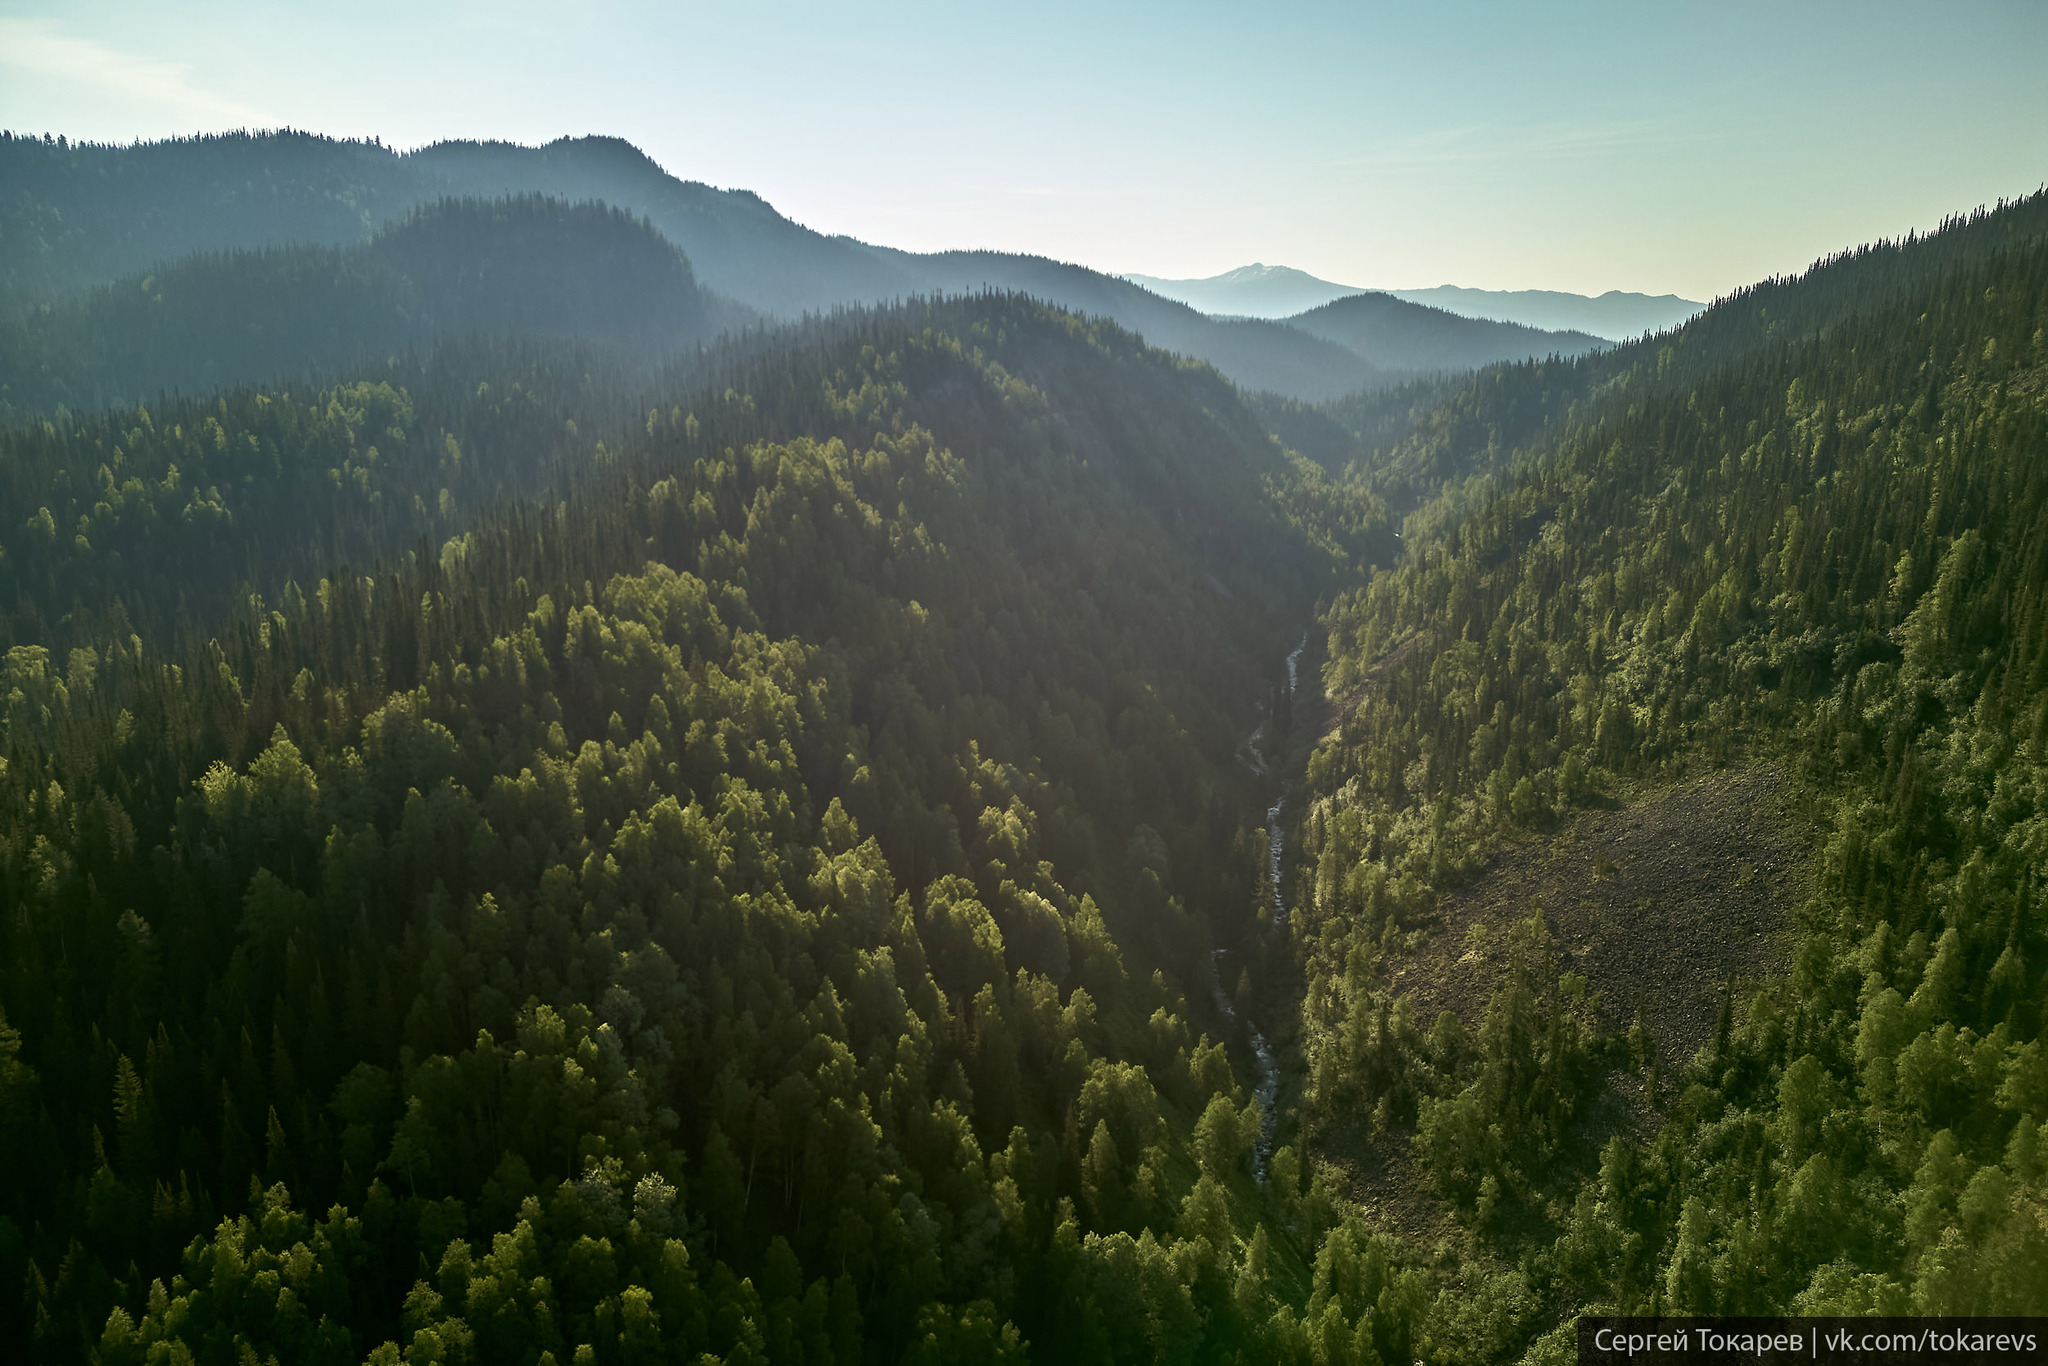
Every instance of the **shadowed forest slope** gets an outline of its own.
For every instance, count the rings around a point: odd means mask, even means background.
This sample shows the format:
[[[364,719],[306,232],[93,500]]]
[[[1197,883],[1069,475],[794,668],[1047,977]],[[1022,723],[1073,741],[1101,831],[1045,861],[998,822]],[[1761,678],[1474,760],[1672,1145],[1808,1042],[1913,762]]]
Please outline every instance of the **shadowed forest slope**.
[[[10,1355],[123,1361],[175,1340],[199,1355],[358,1361],[384,1341],[505,1361],[709,1352],[728,1360],[943,1360],[1131,1356],[1288,1337],[1330,1212],[1314,1204],[1284,1237],[1248,1167],[1258,1121],[1205,988],[1207,924],[1260,896],[1247,820],[1259,797],[1232,757],[1288,636],[1345,560],[1341,528],[1303,526],[1283,512],[1287,485],[1317,474],[1274,444],[1221,378],[1032,303],[994,299],[847,320],[654,409],[544,501],[511,504],[443,542],[234,604],[213,634],[181,627],[189,603],[155,602],[173,646],[59,616],[70,572],[121,581],[82,535],[31,618],[64,644],[18,643],[7,653],[5,890],[15,916],[0,955],[0,1125],[45,1181],[11,1186],[0,1219],[0,1268],[31,1311],[3,1320]],[[486,387],[432,368],[397,377],[455,391],[414,397],[389,377],[324,394],[297,421],[339,444],[384,423],[423,443],[497,420]],[[180,415],[227,462],[289,400],[258,392]],[[22,434],[55,484],[86,436],[162,459],[161,414],[121,427]],[[168,563],[180,520],[142,512],[120,561]],[[523,379],[555,413],[591,400],[544,368]],[[253,482],[291,479],[279,456],[245,466]],[[1419,1328],[1414,1316],[1383,1328],[1400,1351]]]
[[[282,247],[193,256],[64,302],[0,319],[0,415],[40,416],[155,400],[166,391],[195,395],[220,387],[334,371],[430,345],[440,338],[485,334],[576,340],[649,360],[704,342],[745,315],[700,289],[688,262],[658,234],[618,210],[533,198],[492,201],[450,200],[424,207],[351,247]]]

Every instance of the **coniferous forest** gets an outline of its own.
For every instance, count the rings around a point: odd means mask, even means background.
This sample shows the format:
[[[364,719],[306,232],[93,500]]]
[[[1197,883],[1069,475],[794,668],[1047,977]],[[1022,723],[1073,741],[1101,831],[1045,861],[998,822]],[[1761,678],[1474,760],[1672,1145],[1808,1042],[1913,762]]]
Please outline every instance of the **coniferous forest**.
[[[1581,1314],[2048,1314],[2048,196],[2006,203],[1738,290],[1680,328],[1609,349],[1445,370],[1442,352],[1373,354],[1374,382],[1326,403],[1241,385],[1203,360],[1031,291],[983,288],[770,307],[734,288],[741,219],[706,227],[727,275],[702,274],[658,217],[504,153],[488,187],[354,143],[243,135],[127,149],[0,140],[0,1154],[0,1359],[60,1363],[1286,1363],[1303,1366],[1572,1361]],[[1695,811],[1755,793],[1775,833],[1738,849]],[[676,197],[676,222],[726,203]]]

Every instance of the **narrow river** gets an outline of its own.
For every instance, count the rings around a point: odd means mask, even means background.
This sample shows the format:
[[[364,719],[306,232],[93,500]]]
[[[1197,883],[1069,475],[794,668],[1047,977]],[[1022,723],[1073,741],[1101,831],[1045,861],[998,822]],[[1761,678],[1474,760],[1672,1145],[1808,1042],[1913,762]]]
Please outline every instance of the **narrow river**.
[[[1267,827],[1269,847],[1268,868],[1273,910],[1273,920],[1276,925],[1285,924],[1286,910],[1282,888],[1281,863],[1284,844],[1284,830],[1281,821],[1285,800],[1284,789],[1267,812]],[[1305,631],[1301,640],[1285,659],[1290,707],[1298,686],[1298,672],[1299,660],[1306,647],[1307,636]]]
[[[1259,1028],[1247,1018],[1244,1023],[1259,1073],[1254,1092],[1261,1114],[1261,1130],[1254,1151],[1254,1177],[1261,1182],[1265,1181],[1276,1127],[1279,1069],[1271,1046]],[[1281,821],[1285,803],[1284,789],[1267,812],[1268,852],[1268,877],[1275,925],[1284,925],[1287,915],[1282,882],[1283,827]],[[1235,1004],[1223,988],[1220,966],[1229,949],[1212,950],[1211,983],[1215,1004],[1225,1019],[1237,1020]],[[1285,659],[1290,705],[1298,688],[1298,663],[1307,645],[1307,633]],[[1263,722],[1247,742],[1256,769],[1264,774],[1270,767],[1261,747],[1267,728]]]

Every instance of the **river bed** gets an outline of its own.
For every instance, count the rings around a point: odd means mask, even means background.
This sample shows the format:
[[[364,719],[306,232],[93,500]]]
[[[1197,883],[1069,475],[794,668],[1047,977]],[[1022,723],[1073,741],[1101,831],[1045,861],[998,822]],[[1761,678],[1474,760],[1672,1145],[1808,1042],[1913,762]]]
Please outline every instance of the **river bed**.
[[[1261,1130],[1254,1151],[1254,1177],[1261,1182],[1265,1181],[1276,1126],[1279,1068],[1271,1046],[1257,1026],[1247,1019],[1244,1023],[1259,1075],[1253,1092],[1261,1111]],[[1268,875],[1274,925],[1285,925],[1287,915],[1282,878],[1284,831],[1281,820],[1285,805],[1285,790],[1267,810]],[[1223,987],[1219,965],[1229,949],[1215,949],[1211,956],[1211,986],[1217,1010],[1228,1020],[1238,1019],[1235,1004]],[[1297,691],[1299,662],[1309,640],[1305,631],[1299,643],[1286,657],[1289,701]],[[1247,742],[1257,772],[1266,773],[1270,767],[1262,747],[1267,727],[1263,721]]]

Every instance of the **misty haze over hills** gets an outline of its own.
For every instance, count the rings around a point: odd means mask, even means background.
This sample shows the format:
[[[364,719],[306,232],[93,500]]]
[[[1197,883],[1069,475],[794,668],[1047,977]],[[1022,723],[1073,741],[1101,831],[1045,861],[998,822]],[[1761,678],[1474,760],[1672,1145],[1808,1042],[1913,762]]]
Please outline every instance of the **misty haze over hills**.
[[[1674,328],[1703,310],[1705,304],[1671,295],[1652,296],[1613,290],[1594,297],[1547,290],[1491,291],[1446,285],[1426,289],[1385,291],[1396,298],[1430,305],[1469,317],[1509,321],[1546,329],[1578,329],[1617,341]]]
[[[195,254],[103,288],[0,317],[0,423],[27,412],[78,411],[148,401],[162,391],[186,393],[303,373],[325,373],[476,333],[582,343],[622,360],[673,354],[760,320],[757,315],[701,289],[682,254],[644,221],[617,209],[524,195],[501,200],[442,200],[388,223],[367,240],[344,247],[300,245]]]
[[[1410,304],[1371,311],[1371,328],[1350,327],[1341,338],[1259,317],[1216,317],[1127,280],[1038,256],[980,251],[914,253],[815,231],[782,216],[756,194],[677,179],[621,138],[585,137],[530,147],[500,142],[443,142],[402,154],[381,145],[286,132],[229,135],[132,146],[58,145],[27,137],[0,141],[0,165],[14,191],[0,207],[0,299],[60,301],[121,279],[133,280],[193,253],[292,247],[345,247],[366,241],[383,226],[441,200],[541,195],[566,203],[600,202],[636,215],[683,253],[698,283],[729,303],[707,305],[707,317],[785,319],[930,295],[1012,291],[1113,321],[1160,347],[1209,362],[1245,388],[1319,402],[1440,370],[1586,351],[1606,334],[1542,332]],[[1435,339],[1412,355],[1399,337]],[[114,343],[79,339],[88,350]]]
[[[1308,311],[1343,297],[1366,292],[1356,287],[1332,283],[1291,267],[1256,263],[1203,279],[1176,279],[1129,273],[1120,277],[1162,295],[1215,315],[1281,318]]]
[[[1492,322],[1488,333],[1474,334],[1473,321],[1438,308],[1420,307],[1384,293],[1367,293],[1342,298],[1288,319],[1289,326],[1349,348],[1374,364],[1384,364],[1396,356],[1406,367],[1428,373],[1478,369],[1501,358],[1501,351],[1520,351],[1530,356],[1583,354],[1604,347],[1604,339],[1581,332],[1548,332],[1514,323]]]
[[[1327,281],[1292,267],[1255,264],[1203,279],[1170,279],[1132,273],[1120,277],[1215,316],[1287,318],[1344,297],[1372,292],[1433,307],[1468,318],[1501,321],[1547,330],[1584,332],[1612,341],[1675,327],[1699,312],[1705,305],[1673,295],[1652,296],[1613,290],[1596,297],[1549,290],[1498,291],[1446,286],[1407,290],[1373,290]]]

